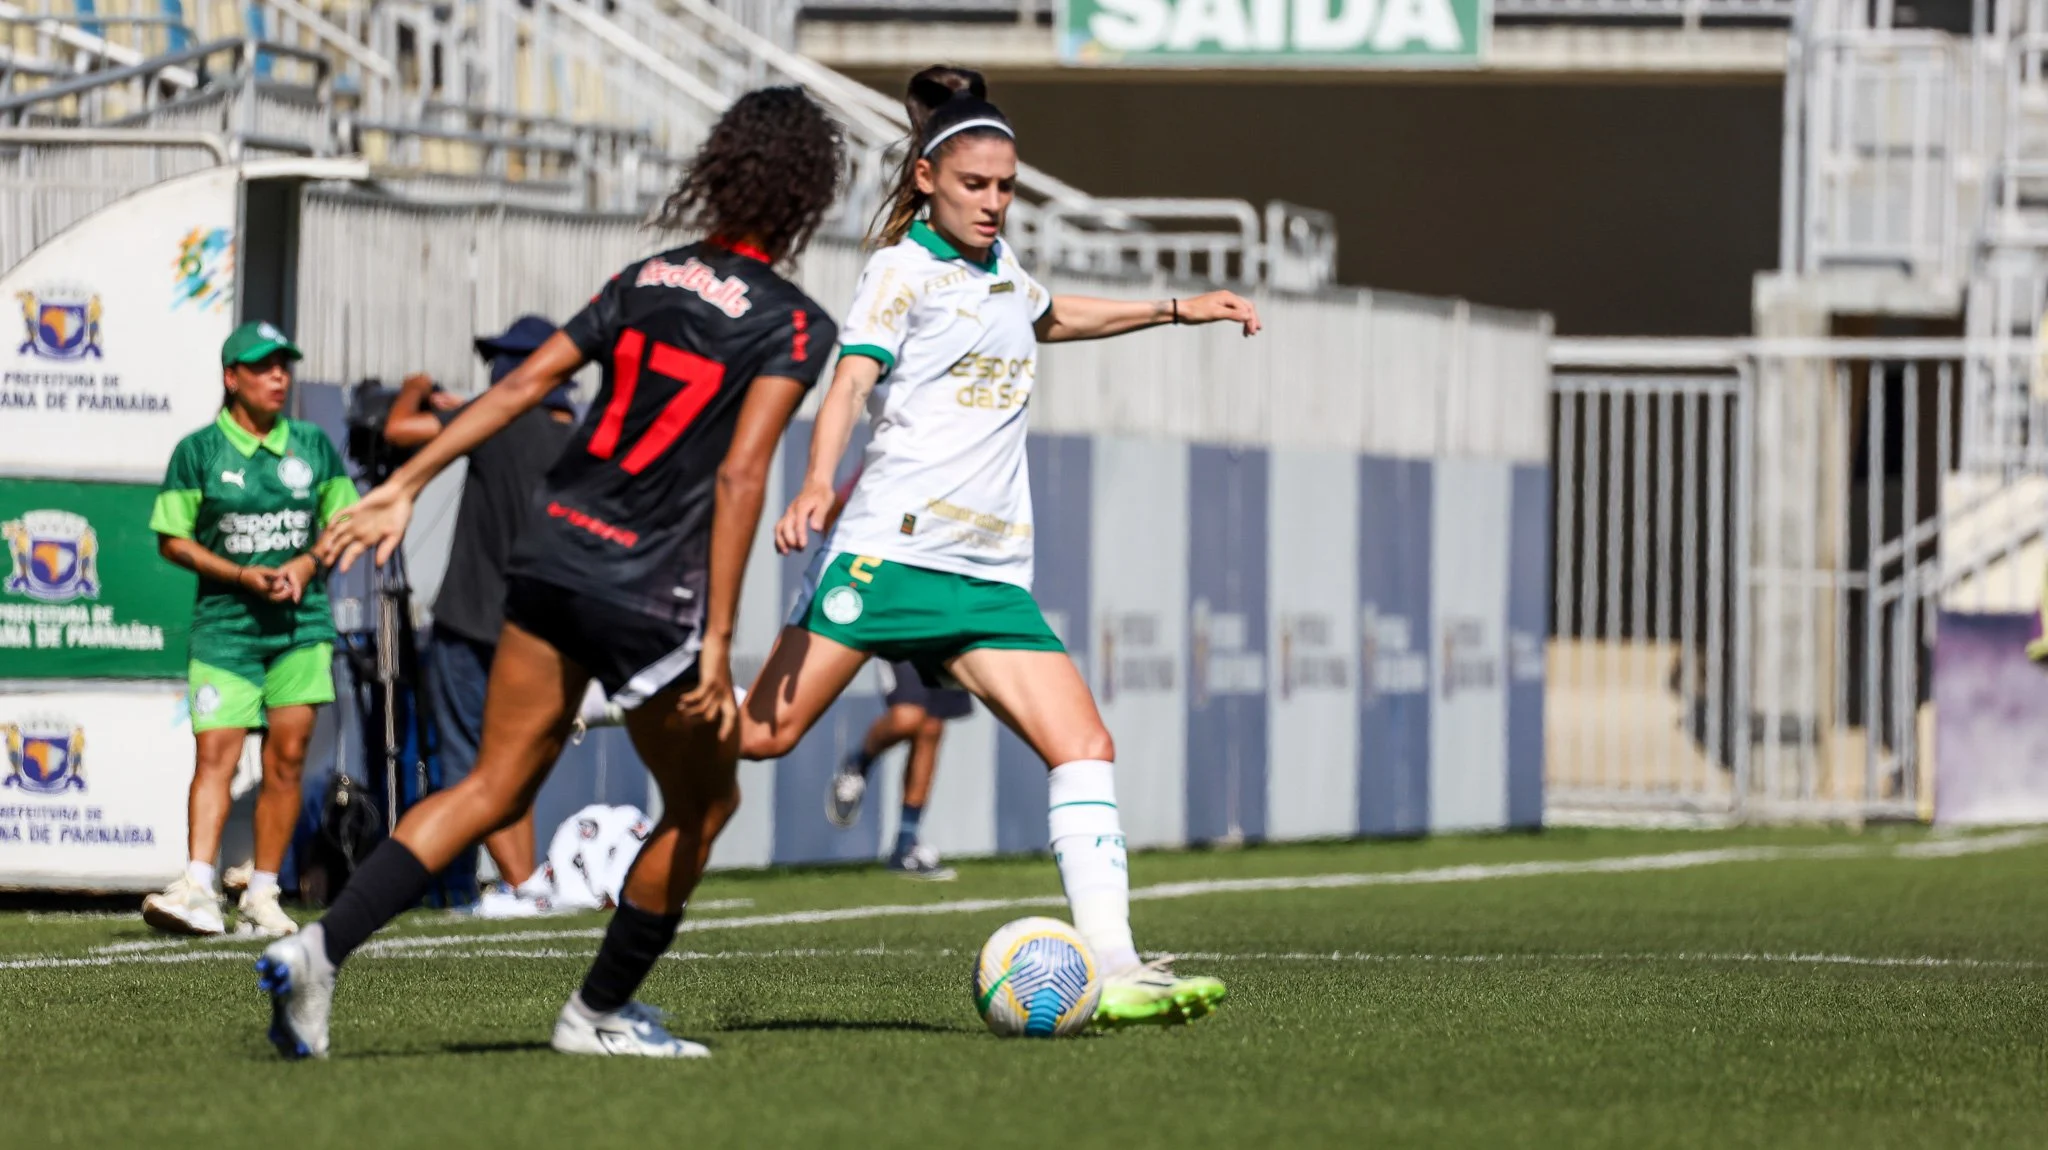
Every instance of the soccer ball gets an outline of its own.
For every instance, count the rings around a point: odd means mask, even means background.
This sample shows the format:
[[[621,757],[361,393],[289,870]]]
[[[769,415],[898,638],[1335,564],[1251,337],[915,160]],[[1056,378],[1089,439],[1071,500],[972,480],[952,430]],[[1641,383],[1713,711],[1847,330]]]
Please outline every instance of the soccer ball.
[[[981,949],[973,983],[975,1006],[991,1032],[1000,1037],[1057,1037],[1075,1034],[1088,1026],[1095,1012],[1102,986],[1095,960],[1079,934],[1067,923],[1047,917],[1027,917],[998,928]]]

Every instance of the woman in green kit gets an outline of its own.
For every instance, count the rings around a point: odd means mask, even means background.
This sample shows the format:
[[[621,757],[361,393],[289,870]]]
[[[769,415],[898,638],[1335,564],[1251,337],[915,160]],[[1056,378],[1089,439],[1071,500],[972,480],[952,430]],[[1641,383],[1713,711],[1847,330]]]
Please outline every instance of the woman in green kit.
[[[335,698],[331,667],[334,627],[312,546],[333,514],[357,501],[357,492],[334,445],[318,427],[282,417],[300,350],[271,323],[250,323],[232,331],[222,348],[224,403],[215,421],[179,442],[150,519],[164,558],[199,575],[190,644],[189,703],[197,751],[190,796],[189,860],[186,871],[164,891],[146,898],[142,914],[150,925],[171,933],[209,935],[225,931],[214,866],[230,805],[230,786],[247,732],[263,729],[263,784],[254,815],[254,872],[239,904],[242,932],[274,936],[294,932],[297,926],[279,907],[278,872],[300,808],[300,777],[317,707]]]

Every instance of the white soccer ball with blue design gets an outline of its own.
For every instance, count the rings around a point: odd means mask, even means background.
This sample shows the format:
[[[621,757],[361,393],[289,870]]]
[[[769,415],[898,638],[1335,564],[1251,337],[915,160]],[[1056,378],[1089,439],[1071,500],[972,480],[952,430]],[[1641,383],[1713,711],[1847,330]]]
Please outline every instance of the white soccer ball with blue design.
[[[991,1032],[1000,1037],[1057,1037],[1075,1034],[1087,1027],[1095,1013],[1102,986],[1095,959],[1078,933],[1067,923],[1047,917],[1027,917],[998,928],[981,949],[973,984],[975,1006]]]

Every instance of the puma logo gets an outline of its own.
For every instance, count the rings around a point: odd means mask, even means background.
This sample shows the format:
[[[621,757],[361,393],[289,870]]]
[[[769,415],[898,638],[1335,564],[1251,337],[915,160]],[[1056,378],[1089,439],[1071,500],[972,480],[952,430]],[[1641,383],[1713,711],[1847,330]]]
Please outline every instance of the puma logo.
[[[969,311],[964,309],[956,308],[956,314],[961,317],[967,319],[972,320],[979,325],[985,326],[983,319],[978,313]]]
[[[246,469],[231,472],[223,470],[220,477],[223,483],[230,483],[246,490],[244,479]]]

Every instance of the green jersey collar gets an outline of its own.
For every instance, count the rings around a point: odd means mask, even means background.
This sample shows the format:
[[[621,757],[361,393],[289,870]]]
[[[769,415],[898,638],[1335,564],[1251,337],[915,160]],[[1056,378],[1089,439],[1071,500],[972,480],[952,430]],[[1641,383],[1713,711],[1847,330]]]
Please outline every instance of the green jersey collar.
[[[235,450],[246,458],[252,456],[259,447],[266,449],[281,457],[286,453],[289,434],[286,419],[280,416],[268,434],[260,440],[236,422],[228,410],[224,407],[218,414],[215,424]]]
[[[912,222],[908,237],[925,248],[935,257],[942,260],[959,260],[990,274],[996,273],[1001,253],[1001,240],[997,241],[991,248],[987,262],[976,261],[967,257],[941,236],[922,219]]]

